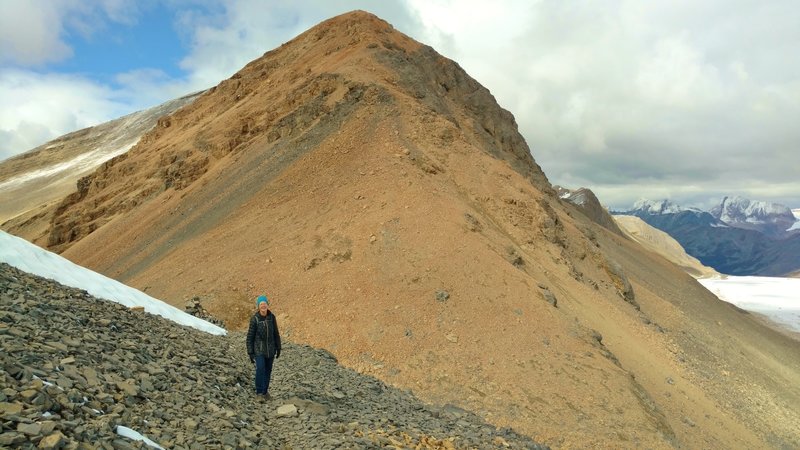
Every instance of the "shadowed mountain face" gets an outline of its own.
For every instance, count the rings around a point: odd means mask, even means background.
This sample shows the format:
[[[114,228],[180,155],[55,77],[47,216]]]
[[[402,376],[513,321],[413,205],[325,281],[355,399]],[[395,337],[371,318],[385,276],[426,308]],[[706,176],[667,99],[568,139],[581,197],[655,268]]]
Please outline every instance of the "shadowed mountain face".
[[[794,430],[800,414],[789,405],[800,404],[800,348],[792,341],[715,298],[680,269],[562,203],[535,162],[510,113],[457,65],[368,13],[354,11],[322,23],[253,62],[187,106],[161,120],[136,146],[78,182],[78,190],[60,202],[43,242],[73,260],[178,305],[197,295],[207,310],[233,328],[245,326],[257,294],[266,293],[288,339],[328,349],[347,365],[440,404],[450,403],[475,412],[496,425],[509,426],[554,447],[739,448],[798,444]]]

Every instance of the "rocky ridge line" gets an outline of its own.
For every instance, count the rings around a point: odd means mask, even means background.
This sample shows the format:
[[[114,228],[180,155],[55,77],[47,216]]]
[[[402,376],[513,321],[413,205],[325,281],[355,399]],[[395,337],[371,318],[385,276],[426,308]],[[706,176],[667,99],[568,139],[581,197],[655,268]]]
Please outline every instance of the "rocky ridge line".
[[[409,448],[432,449],[471,448],[547,448],[509,429],[497,429],[474,414],[448,405],[441,407],[424,404],[411,394],[339,365],[329,352],[287,342],[274,370],[271,402],[256,399],[252,391],[252,367],[245,356],[243,333],[214,336],[90,296],[86,292],[31,275],[1,263],[0,274],[0,341],[2,348],[0,382],[0,446],[20,448],[117,449],[145,448],[143,443],[124,438],[115,432],[117,425],[134,429],[166,449],[235,448]]]

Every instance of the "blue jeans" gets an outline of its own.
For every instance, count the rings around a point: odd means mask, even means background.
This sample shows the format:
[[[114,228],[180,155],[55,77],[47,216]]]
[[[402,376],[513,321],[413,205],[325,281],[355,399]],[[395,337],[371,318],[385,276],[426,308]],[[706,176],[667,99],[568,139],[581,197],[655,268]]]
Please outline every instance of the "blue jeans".
[[[256,371],[255,378],[255,386],[256,394],[266,394],[268,391],[274,359],[275,358],[269,358],[265,355],[256,355],[255,358]]]

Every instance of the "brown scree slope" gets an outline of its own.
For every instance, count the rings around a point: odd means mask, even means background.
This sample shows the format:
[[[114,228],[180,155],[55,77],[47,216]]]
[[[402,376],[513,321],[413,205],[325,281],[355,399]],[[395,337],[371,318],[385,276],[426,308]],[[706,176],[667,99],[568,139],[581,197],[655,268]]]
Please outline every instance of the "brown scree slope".
[[[47,244],[71,259],[176,304],[195,294],[205,299],[205,307],[234,327],[242,327],[253,310],[253,296],[266,291],[288,339],[330,349],[343,363],[436,402],[457,404],[560,448],[775,448],[800,446],[800,352],[797,343],[756,323],[749,315],[716,299],[679,268],[627,239],[597,226],[573,206],[560,201],[530,154],[511,114],[499,107],[490,93],[455,64],[368,13],[354,12],[328,20],[251,63],[183,109],[164,119],[134,147],[78,183],[80,189],[62,202],[53,218]]]

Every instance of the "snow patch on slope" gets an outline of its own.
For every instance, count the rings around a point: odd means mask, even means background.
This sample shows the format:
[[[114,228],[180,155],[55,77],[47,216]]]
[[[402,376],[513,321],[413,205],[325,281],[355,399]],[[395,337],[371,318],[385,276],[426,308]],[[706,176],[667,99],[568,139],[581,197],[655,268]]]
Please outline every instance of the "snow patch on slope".
[[[789,231],[800,230],[800,209],[793,209],[792,212],[795,217],[798,220],[786,231]]]
[[[130,428],[124,426],[118,425],[115,430],[117,434],[123,437],[136,441],[141,441],[146,445],[153,448],[164,450],[164,448],[140,433]]]
[[[89,152],[82,154],[71,160],[22,174],[0,183],[0,190],[16,187],[27,182],[59,174],[68,171],[78,171],[83,172],[95,167],[112,158],[126,152],[138,142],[139,136],[128,142],[121,144],[114,149],[110,150],[108,146],[98,148]]]
[[[0,260],[21,270],[53,280],[65,285],[85,290],[93,296],[110,300],[128,307],[143,306],[146,312],[164,317],[177,323],[195,328],[211,334],[222,335],[227,334],[224,329],[189,314],[124,284],[71,262],[57,254],[47,251],[16,236],[0,231]]]

